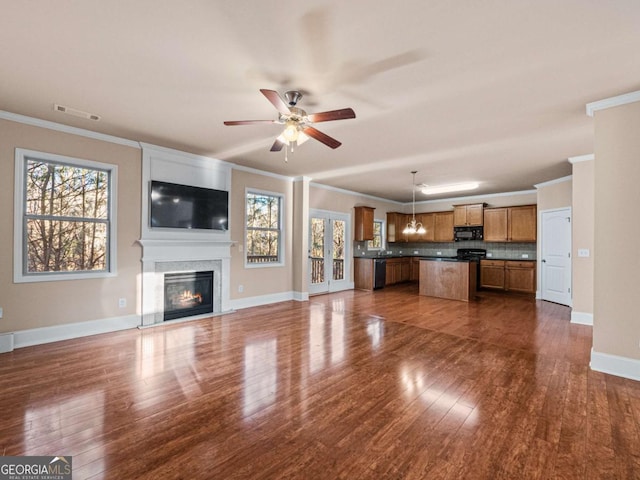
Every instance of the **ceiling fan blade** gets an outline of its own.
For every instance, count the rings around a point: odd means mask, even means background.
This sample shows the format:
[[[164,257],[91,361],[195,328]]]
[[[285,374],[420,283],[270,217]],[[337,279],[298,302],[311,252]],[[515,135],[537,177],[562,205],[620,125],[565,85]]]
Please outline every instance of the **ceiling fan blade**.
[[[342,143],[335,139],[310,126],[304,128],[303,132],[307,135],[323,143],[333,149],[339,147]]]
[[[276,91],[272,90],[264,89],[260,89],[261,93],[269,100],[280,113],[287,115],[291,113],[290,109],[284,101]]]
[[[275,152],[281,151],[285,144],[278,139],[276,139],[270,150],[270,151]]]
[[[314,123],[328,121],[336,120],[351,119],[356,117],[354,110],[350,108],[344,108],[344,109],[322,112],[308,115],[309,120]]]
[[[224,121],[224,125],[230,126],[243,125],[261,124],[264,123],[275,123],[275,121],[273,120],[246,120],[242,121]]]

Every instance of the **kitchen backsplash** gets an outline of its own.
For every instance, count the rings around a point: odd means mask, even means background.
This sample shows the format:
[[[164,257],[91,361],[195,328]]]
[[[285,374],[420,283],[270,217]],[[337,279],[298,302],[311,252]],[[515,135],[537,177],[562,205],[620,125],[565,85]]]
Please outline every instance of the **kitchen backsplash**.
[[[461,241],[459,242],[429,243],[388,243],[384,252],[399,255],[438,256],[438,251],[442,257],[455,256],[458,248],[477,248],[486,249],[488,258],[507,259],[521,259],[525,258],[531,260],[536,260],[536,243],[491,243],[480,241]],[[376,255],[379,250],[368,250],[366,241],[364,242],[354,242],[354,256],[371,255]]]

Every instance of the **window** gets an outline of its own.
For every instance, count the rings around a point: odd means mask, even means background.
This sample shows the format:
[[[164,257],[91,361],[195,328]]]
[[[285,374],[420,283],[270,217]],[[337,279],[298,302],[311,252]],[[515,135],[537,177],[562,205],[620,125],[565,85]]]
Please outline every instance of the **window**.
[[[255,192],[248,191],[246,195],[246,263],[251,265],[282,264],[282,209],[283,199],[281,195]]]
[[[14,281],[23,282],[111,276],[115,274],[114,247],[111,242],[115,231],[113,219],[115,189],[114,182],[116,166],[20,149],[16,149],[16,175],[15,250]]]
[[[383,248],[384,240],[383,236],[384,226],[384,222],[381,220],[374,220],[373,231],[374,236],[373,240],[369,240],[367,243],[367,248],[370,250],[380,250]]]

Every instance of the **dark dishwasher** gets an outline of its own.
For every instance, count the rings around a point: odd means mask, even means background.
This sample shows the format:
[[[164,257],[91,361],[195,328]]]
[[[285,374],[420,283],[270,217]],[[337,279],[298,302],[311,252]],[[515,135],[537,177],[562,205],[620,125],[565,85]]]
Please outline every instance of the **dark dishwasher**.
[[[386,278],[386,259],[382,258],[375,258],[374,261],[374,284],[373,286],[374,290],[382,288],[385,286]]]

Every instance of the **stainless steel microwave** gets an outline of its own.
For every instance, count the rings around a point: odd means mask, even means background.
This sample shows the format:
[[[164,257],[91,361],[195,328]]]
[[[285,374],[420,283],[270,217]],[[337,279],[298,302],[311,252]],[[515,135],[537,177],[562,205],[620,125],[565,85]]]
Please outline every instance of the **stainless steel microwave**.
[[[483,226],[475,226],[473,227],[454,227],[454,241],[479,240],[483,239]]]

